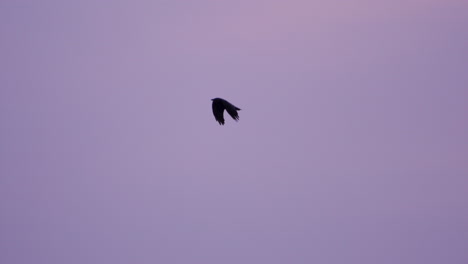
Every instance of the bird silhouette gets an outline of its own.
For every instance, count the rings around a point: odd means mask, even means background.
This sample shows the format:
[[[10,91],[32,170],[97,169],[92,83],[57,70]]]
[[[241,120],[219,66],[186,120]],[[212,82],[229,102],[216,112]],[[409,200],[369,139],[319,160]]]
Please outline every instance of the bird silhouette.
[[[239,116],[237,111],[242,109],[235,106],[226,100],[225,100],[221,98],[213,98],[215,99],[210,99],[213,101],[212,106],[213,113],[216,120],[220,125],[224,125],[225,121],[223,115],[225,109],[231,117],[235,120],[237,121],[239,120]]]

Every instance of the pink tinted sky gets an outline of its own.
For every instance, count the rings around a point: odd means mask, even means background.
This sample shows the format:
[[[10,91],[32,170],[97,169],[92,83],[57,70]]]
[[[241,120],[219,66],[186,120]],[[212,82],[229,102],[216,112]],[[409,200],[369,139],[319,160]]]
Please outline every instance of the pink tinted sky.
[[[468,29],[468,3],[462,0],[430,1],[417,0],[377,1],[254,1],[5,1],[0,1],[0,263],[16,264],[93,263],[384,263],[468,263]],[[210,98],[224,97],[243,109],[238,124],[229,118],[223,128],[212,117]]]

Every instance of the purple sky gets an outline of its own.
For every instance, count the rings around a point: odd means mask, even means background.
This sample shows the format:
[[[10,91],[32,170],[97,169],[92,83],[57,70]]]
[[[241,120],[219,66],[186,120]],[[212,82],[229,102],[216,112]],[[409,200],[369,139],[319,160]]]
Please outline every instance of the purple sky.
[[[464,0],[371,0],[337,1],[324,0],[148,1],[39,1],[1,0],[0,11],[0,264],[155,264],[262,264],[341,264],[345,263],[370,264],[468,264],[468,2]],[[223,97],[242,109],[238,123],[227,117],[225,126],[219,126],[212,115],[210,98]]]

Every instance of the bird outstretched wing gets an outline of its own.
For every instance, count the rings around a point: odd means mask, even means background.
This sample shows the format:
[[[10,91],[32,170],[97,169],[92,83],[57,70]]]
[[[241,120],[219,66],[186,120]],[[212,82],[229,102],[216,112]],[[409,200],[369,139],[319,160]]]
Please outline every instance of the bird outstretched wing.
[[[239,120],[239,116],[237,110],[241,110],[242,109],[238,108],[230,103],[228,101],[224,100],[224,106],[229,115],[235,120],[237,121]]]

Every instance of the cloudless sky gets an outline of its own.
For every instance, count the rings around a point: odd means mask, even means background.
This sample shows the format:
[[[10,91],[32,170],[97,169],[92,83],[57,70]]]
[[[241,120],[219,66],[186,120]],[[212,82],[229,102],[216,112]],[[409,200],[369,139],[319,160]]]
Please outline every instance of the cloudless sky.
[[[158,263],[162,264],[215,263],[365,264],[468,263],[468,2],[463,0],[365,0],[343,1],[326,0],[146,1],[25,1],[1,0],[0,5],[0,264],[49,264]],[[212,116],[210,99],[221,96],[241,108],[239,123],[226,116],[226,126],[220,126]]]

